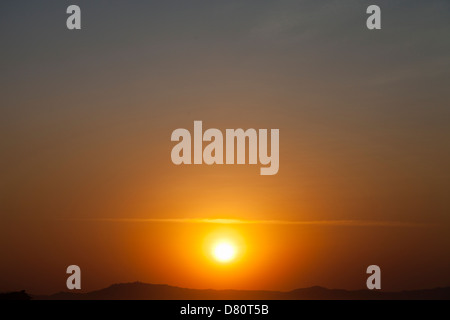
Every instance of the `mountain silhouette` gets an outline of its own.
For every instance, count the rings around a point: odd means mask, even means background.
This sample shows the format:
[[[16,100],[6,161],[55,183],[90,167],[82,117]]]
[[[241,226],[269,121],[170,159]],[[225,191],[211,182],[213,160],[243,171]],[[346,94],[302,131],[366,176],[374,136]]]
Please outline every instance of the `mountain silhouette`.
[[[31,296],[26,293],[25,290],[21,290],[23,291],[4,293],[0,293],[0,300],[30,300],[31,298]]]
[[[329,289],[317,286],[308,288],[298,289],[286,292],[274,291],[248,290],[234,290],[190,289],[164,285],[149,284],[138,282],[129,283],[115,284],[103,289],[86,293],[62,292],[47,296],[33,296],[33,299],[44,300],[450,300],[450,287],[421,290],[417,290],[396,292],[391,292],[364,290],[355,290]]]

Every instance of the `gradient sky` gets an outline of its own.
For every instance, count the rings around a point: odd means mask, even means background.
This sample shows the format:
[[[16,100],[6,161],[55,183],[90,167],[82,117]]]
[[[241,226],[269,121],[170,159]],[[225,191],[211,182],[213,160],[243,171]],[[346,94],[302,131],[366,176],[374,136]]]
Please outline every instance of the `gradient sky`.
[[[83,290],[99,289],[113,283],[137,280],[196,288],[220,288],[288,290],[313,285],[352,289],[365,287],[365,268],[372,263],[381,266],[383,290],[397,290],[450,285],[450,169],[450,2],[445,0],[417,1],[126,1],[2,1],[0,5],[0,150],[0,216],[0,291],[26,289],[36,294],[65,290],[65,267],[77,263],[83,271]],[[280,128],[280,170],[276,176],[259,176],[259,166],[174,166],[170,159],[172,130],[179,128],[193,129],[193,120],[202,120],[204,128]],[[204,254],[205,239],[221,231],[242,240],[246,248],[241,260],[228,267],[215,265]],[[365,27],[366,7],[377,3],[382,9],[382,31],[370,31]],[[66,30],[66,7],[77,3],[82,9],[82,31]],[[250,224],[220,224],[188,219],[251,219]]]

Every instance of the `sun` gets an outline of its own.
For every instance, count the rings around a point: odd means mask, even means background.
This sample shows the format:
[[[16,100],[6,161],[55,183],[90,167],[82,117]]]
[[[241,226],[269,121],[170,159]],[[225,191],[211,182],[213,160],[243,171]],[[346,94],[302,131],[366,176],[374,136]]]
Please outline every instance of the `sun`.
[[[232,243],[228,242],[223,241],[225,242],[220,242],[214,245],[213,248],[212,253],[215,259],[220,262],[224,263],[232,261],[235,258],[236,254],[236,248]]]

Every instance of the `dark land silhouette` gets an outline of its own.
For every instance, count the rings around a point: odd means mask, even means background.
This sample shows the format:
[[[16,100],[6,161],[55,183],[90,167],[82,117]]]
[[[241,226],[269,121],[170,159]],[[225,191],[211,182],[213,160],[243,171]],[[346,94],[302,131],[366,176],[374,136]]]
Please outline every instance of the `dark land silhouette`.
[[[0,300],[31,300],[32,297],[25,292],[25,290],[20,291],[16,292],[0,293]]]
[[[40,300],[450,300],[450,287],[437,288],[433,289],[392,292],[364,290],[352,290],[330,289],[317,286],[308,288],[298,289],[286,292],[272,291],[248,290],[214,290],[210,289],[204,290],[183,288],[166,285],[158,285],[135,282],[131,283],[115,284],[103,289],[86,293],[62,292],[47,296],[32,296],[33,299]]]

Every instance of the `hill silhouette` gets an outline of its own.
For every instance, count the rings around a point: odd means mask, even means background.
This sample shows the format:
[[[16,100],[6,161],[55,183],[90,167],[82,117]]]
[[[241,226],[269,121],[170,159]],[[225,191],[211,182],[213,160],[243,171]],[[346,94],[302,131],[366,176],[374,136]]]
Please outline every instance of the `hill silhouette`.
[[[214,290],[210,289],[204,290],[183,288],[166,285],[158,285],[135,282],[129,283],[115,284],[103,289],[86,293],[62,292],[48,296],[33,296],[33,299],[44,300],[450,300],[450,287],[421,290],[394,292],[375,291],[365,290],[353,290],[329,289],[317,286],[308,288],[298,289],[286,292],[274,291],[252,290]]]
[[[23,291],[4,293],[0,293],[0,300],[31,300],[31,296],[26,293],[25,290],[21,290]]]

